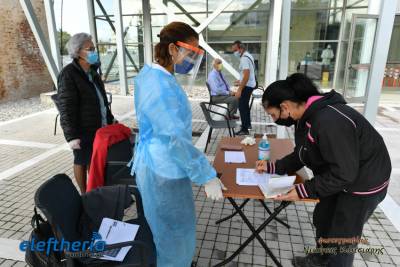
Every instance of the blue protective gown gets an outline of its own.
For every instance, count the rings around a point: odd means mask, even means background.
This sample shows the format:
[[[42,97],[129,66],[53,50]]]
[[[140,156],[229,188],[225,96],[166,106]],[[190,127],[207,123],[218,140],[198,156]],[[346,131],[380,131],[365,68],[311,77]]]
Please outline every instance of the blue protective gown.
[[[134,81],[135,106],[139,133],[138,142],[133,160],[132,171],[136,173],[136,181],[142,197],[145,215],[152,232],[157,251],[157,267],[189,267],[195,252],[196,234],[195,224],[196,226],[195,210],[191,182],[201,185],[205,183],[216,176],[216,172],[205,157],[192,143],[192,114],[190,104],[185,93],[177,82],[176,78],[159,65],[154,64],[151,66],[145,65]]]

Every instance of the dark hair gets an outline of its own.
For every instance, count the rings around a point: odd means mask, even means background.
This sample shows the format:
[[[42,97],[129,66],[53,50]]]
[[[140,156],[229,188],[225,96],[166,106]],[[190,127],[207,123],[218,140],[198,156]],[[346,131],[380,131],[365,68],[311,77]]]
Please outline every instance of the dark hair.
[[[243,43],[239,40],[235,40],[237,41],[234,41],[232,45],[237,45],[239,48],[244,49],[245,49],[245,47]]]
[[[274,82],[267,87],[263,95],[262,99],[262,103],[265,108],[270,107],[275,107],[279,108],[281,103],[286,100],[289,100],[298,103],[303,103],[307,101],[309,97],[316,95],[321,95],[321,94],[318,88],[312,81],[312,80],[305,75],[301,73],[295,73],[283,80],[279,80]]]
[[[163,27],[163,28],[158,36],[160,38],[160,42],[155,46],[155,59],[157,63],[163,66],[167,66],[172,63],[172,59],[169,53],[169,43],[175,43],[179,41],[184,42],[194,38],[198,40],[199,36],[197,32],[189,25],[185,23],[181,22],[172,22]]]

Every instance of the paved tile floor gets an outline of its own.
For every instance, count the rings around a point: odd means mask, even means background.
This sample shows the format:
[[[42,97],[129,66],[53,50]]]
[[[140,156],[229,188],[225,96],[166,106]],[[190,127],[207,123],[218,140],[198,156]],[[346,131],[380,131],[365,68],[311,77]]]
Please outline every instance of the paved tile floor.
[[[66,146],[59,125],[57,135],[53,136],[54,119],[56,114],[55,110],[48,110],[34,117],[9,123],[0,123],[0,240],[26,240],[31,229],[30,222],[33,210],[33,196],[38,186],[55,173],[65,173],[72,177],[72,154]],[[197,227],[197,247],[194,261],[201,267],[213,265],[230,255],[251,233],[238,215],[216,226],[215,221],[231,213],[233,209],[227,201],[214,202],[205,198],[204,189],[193,185],[198,222]],[[290,260],[297,255],[304,255],[304,248],[315,244],[312,222],[313,203],[297,203],[291,205],[278,216],[292,227],[288,229],[274,221],[260,234],[284,266],[291,266]],[[365,226],[364,237],[368,239],[370,247],[379,248],[384,247],[385,251],[384,255],[356,254],[354,266],[400,266],[400,233],[387,218],[382,210],[378,208]],[[399,179],[393,179],[400,175],[400,157],[397,151],[400,146],[400,124],[396,121],[400,114],[400,104],[397,106],[381,107],[376,125],[380,130],[388,145],[391,154],[394,170],[389,192],[393,199],[400,203]],[[227,266],[275,266],[257,241],[253,241],[246,249]],[[133,98],[114,97],[113,111],[123,123],[131,127],[135,127],[135,120],[132,114],[133,106]],[[259,103],[256,101],[252,111],[253,127],[252,133],[275,133],[275,129],[264,124],[269,121]],[[244,210],[250,221],[256,225],[261,224],[268,215],[259,202],[249,202]],[[193,115],[193,132],[200,134],[206,130],[207,126],[197,101],[192,101]],[[211,160],[215,154],[216,147],[221,137],[229,135],[226,130],[219,130],[214,132],[207,154]],[[25,266],[24,262],[0,257],[0,266]],[[28,146],[23,142],[40,142],[35,148],[35,144]],[[268,201],[267,206],[272,209],[275,203]],[[2,144],[11,140],[22,143]],[[55,145],[44,149],[40,144]],[[193,137],[193,143],[200,139],[197,135]]]

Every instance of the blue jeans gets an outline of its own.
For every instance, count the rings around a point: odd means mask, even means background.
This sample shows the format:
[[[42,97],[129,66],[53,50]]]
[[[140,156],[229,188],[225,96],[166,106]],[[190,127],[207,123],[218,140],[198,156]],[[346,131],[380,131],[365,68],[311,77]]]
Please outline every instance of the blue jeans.
[[[249,101],[253,91],[253,87],[246,87],[248,86],[244,87],[242,91],[241,96],[239,99],[239,108],[242,126],[243,131],[244,130],[248,130],[248,129],[251,125]]]

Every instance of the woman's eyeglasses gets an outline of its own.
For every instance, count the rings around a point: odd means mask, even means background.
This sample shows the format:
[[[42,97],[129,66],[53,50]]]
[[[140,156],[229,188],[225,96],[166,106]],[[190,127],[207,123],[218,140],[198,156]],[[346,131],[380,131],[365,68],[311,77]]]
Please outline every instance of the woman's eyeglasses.
[[[90,52],[95,51],[95,47],[90,47],[88,48],[83,48],[83,50],[88,51],[92,51]]]

